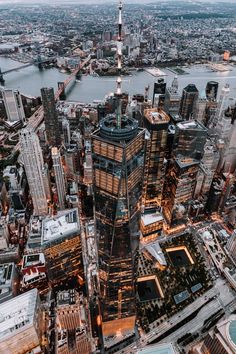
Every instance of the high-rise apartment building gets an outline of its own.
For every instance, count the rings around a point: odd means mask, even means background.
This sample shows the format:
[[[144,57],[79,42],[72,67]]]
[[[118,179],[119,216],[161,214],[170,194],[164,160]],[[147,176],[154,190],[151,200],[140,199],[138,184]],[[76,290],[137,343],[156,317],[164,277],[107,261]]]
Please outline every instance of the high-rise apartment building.
[[[143,123],[149,134],[148,134],[146,147],[145,160],[144,188],[144,203],[146,206],[153,205],[161,205],[162,195],[165,173],[165,167],[164,160],[166,149],[167,138],[168,132],[168,126],[170,118],[164,111],[156,108],[151,108],[144,111]]]
[[[198,99],[199,93],[195,85],[194,84],[190,84],[184,88],[183,91],[181,100],[180,105],[180,110],[179,112],[181,116],[184,120],[188,120],[191,119],[195,110],[197,101]]]
[[[47,215],[48,211],[47,196],[47,191],[45,187],[45,182],[43,174],[44,166],[42,151],[39,142],[38,136],[29,128],[26,128],[21,131],[20,140],[20,148],[29,187],[33,203],[35,215]]]
[[[58,118],[58,115],[56,109],[55,101],[54,92],[53,88],[42,88],[41,90],[42,102],[44,110],[44,116],[46,135],[48,143],[51,146],[59,146],[61,142],[60,129]]]
[[[55,176],[56,184],[58,199],[58,204],[60,209],[63,210],[65,207],[66,190],[65,185],[65,181],[63,168],[62,164],[61,157],[59,150],[58,151],[57,147],[53,147],[51,150],[52,159],[53,163],[53,167]]]
[[[19,91],[15,91],[10,89],[5,89],[1,91],[5,108],[6,113],[8,122],[13,123],[13,122],[24,121],[25,119],[25,114],[23,105],[21,97]]]
[[[95,213],[97,222],[98,244],[100,274],[101,296],[103,303],[103,321],[107,321],[131,316],[135,314],[134,287],[134,277],[133,250],[137,241],[138,230],[139,226],[139,216],[143,179],[144,153],[144,130],[138,128],[137,122],[133,119],[122,116],[120,124],[116,122],[117,117],[114,115],[109,115],[101,121],[99,129],[93,133],[92,138],[93,165],[94,183],[95,207]]]

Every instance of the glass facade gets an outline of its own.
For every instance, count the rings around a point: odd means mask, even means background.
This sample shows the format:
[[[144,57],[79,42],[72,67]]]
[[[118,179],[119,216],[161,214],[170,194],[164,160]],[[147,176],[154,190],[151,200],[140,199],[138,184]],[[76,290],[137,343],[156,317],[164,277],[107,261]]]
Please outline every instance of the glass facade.
[[[140,200],[142,192],[144,160],[144,131],[138,128],[136,133],[131,139],[118,141],[117,135],[125,133],[117,130],[114,134],[116,141],[103,137],[100,130],[96,131],[92,136],[94,183],[95,209],[97,225],[99,261],[99,270],[102,304],[103,321],[107,321],[130,316],[135,314],[134,276],[133,257],[134,251],[138,244],[140,208]],[[129,123],[132,130],[132,122]],[[110,133],[106,129],[106,135]]]
[[[146,153],[145,157],[144,200],[145,205],[148,206],[154,204],[161,205],[163,187],[165,175],[165,169],[164,160],[166,148],[168,131],[169,117],[164,111],[160,110],[153,108],[155,109],[148,109],[144,111],[144,127],[148,130],[149,134],[149,139],[147,139]]]

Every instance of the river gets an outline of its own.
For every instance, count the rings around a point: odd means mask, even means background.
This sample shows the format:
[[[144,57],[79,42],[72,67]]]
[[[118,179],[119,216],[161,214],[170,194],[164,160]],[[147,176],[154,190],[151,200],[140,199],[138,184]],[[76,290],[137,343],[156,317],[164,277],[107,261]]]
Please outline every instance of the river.
[[[31,96],[40,96],[40,88],[48,86],[52,86],[56,90],[58,81],[64,81],[68,75],[60,72],[55,68],[40,70],[35,66],[31,66],[5,75],[5,87],[14,89],[18,89],[22,93]],[[74,81],[68,89],[67,94],[67,99],[71,101],[76,101],[88,103],[97,100],[102,100],[107,93],[114,92],[115,86],[115,77],[93,77],[84,75],[79,83]],[[188,83],[194,83],[201,94],[204,90],[207,82],[211,80],[218,81],[220,89],[226,83],[230,84],[231,92],[231,97],[236,98],[236,67],[229,67],[233,70],[224,72],[212,72],[203,65],[197,65],[187,69],[188,75],[178,75],[179,88],[180,92]],[[132,76],[127,76],[123,78],[123,90],[127,91],[131,94],[138,93],[143,93],[146,86],[150,85],[150,99],[152,94],[152,88],[156,78],[145,71],[140,72],[134,72]],[[8,58],[0,57],[0,68],[3,71],[23,65]],[[164,69],[166,83],[170,84],[174,78],[175,74],[167,69]]]

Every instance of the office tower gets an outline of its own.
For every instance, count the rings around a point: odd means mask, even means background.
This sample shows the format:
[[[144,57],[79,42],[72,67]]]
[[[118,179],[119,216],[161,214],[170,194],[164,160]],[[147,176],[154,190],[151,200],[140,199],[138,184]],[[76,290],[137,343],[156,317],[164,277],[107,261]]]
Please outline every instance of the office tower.
[[[209,122],[211,123],[210,126],[215,127],[221,119],[224,114],[225,111],[228,107],[228,102],[230,91],[229,85],[227,83],[222,89],[216,111],[215,117],[213,117],[213,121]]]
[[[228,251],[231,257],[233,258],[234,262],[236,262],[236,230],[234,230],[234,231],[231,235],[228,241],[227,240],[226,248]]]
[[[195,111],[193,115],[195,120],[197,120],[205,125],[206,121],[206,114],[207,104],[208,102],[205,96],[201,95],[203,96],[199,97],[196,103],[196,107]]]
[[[70,125],[68,119],[64,118],[62,121],[62,127],[63,137],[63,141],[66,146],[70,145],[71,139]]]
[[[67,147],[68,148],[64,151],[65,161],[65,170],[67,179],[77,180],[79,169],[79,151],[76,145],[71,145]]]
[[[29,128],[26,128],[21,131],[20,140],[20,148],[21,152],[28,183],[33,203],[35,215],[47,215],[48,211],[47,198],[47,193],[45,187],[43,175],[44,164],[42,152],[39,142],[38,136]]]
[[[189,204],[193,197],[195,186],[199,165],[199,161],[190,157],[185,157],[181,156],[174,159],[171,163],[167,173],[163,197],[163,205],[164,215],[168,225],[171,226],[175,226],[183,224],[186,224],[187,220],[188,210]]]
[[[84,278],[84,271],[82,257],[81,231],[79,218],[77,209],[71,209],[69,210],[59,211],[56,216],[44,218],[41,225],[41,232],[40,246],[44,254],[46,261],[46,266],[50,283],[55,286],[61,284],[66,281],[68,282],[74,279],[81,284],[83,284]]]
[[[201,160],[200,166],[197,178],[195,190],[194,195],[195,199],[201,196],[203,200],[207,200],[210,189],[212,183],[213,177],[216,171],[218,164],[220,155],[218,150],[214,142],[209,139],[208,139],[204,147],[204,151],[203,156]]]
[[[99,253],[100,277],[102,296],[104,300],[103,319],[105,321],[129,316],[135,314],[134,303],[133,272],[132,248],[131,245],[134,237],[138,232],[139,206],[142,190],[144,155],[144,131],[138,128],[137,122],[130,118],[122,117],[120,126],[116,126],[116,116],[110,115],[101,121],[99,129],[93,133],[92,138],[93,165],[94,181],[95,207],[95,212],[97,223],[97,230],[99,237],[98,245]]]
[[[50,146],[60,146],[61,142],[60,130],[57,112],[56,111],[56,106],[55,101],[54,92],[53,88],[42,88],[41,90],[42,102],[44,110],[44,116],[45,126],[47,141]]]
[[[200,160],[203,155],[204,151],[204,146],[206,141],[207,135],[207,129],[199,122],[194,120],[191,120],[183,122],[177,124],[174,138],[173,147],[173,152],[174,156],[182,155],[182,156],[194,158]]]
[[[13,123],[13,122],[24,121],[25,119],[25,115],[24,108],[22,102],[21,95],[18,91],[14,91],[10,89],[5,89],[1,91],[5,108],[8,122]]]
[[[59,354],[75,353],[78,354],[91,354],[91,339],[88,331],[88,327],[89,329],[86,312],[86,303],[82,293],[81,294],[77,293],[73,288],[68,290],[60,291],[57,295],[56,320],[57,329],[56,330],[56,337],[57,341],[56,348],[56,353]]]
[[[202,346],[198,352],[200,354],[234,354],[236,351],[236,337],[235,333],[236,327],[236,315],[232,315],[225,319],[224,319],[217,324],[214,329],[210,331],[204,341]]]
[[[206,98],[211,101],[217,99],[218,90],[218,86],[219,86],[218,82],[214,81],[209,81],[206,86]]]
[[[51,186],[50,177],[50,173],[47,163],[45,163],[42,172],[44,186],[47,198],[47,200],[51,200]]]
[[[0,353],[7,353],[22,354],[32,352],[37,348],[37,352],[40,348],[42,329],[42,313],[39,295],[37,289],[33,289],[29,291],[5,302],[0,305],[1,320],[0,333]]]
[[[143,193],[144,201],[145,206],[154,205],[161,205],[163,187],[165,175],[165,170],[164,161],[166,149],[168,129],[169,120],[170,120],[169,116],[162,110],[158,110],[157,108],[151,108],[144,111],[143,123],[149,134],[147,140],[145,159],[144,187]]]
[[[195,85],[194,84],[190,84],[184,88],[183,91],[181,100],[180,105],[180,110],[179,112],[181,116],[184,120],[188,120],[191,119],[194,113],[196,108],[196,104],[199,94],[199,93]]]
[[[153,98],[152,105],[156,107],[163,108],[165,99],[166,85],[163,78],[159,78],[154,84],[153,94]]]
[[[167,87],[165,97],[164,108],[165,112],[172,116],[174,116],[178,114],[179,113],[180,103],[181,97],[178,92],[178,84],[177,77],[175,77],[170,87]]]
[[[65,200],[66,194],[65,181],[63,168],[61,158],[60,152],[58,151],[57,147],[52,147],[51,152],[55,177],[56,183],[57,193],[58,199],[58,203],[60,210],[65,209]]]
[[[222,114],[221,118],[218,122],[215,128],[215,132],[217,133],[218,138],[222,141],[224,145],[223,149],[221,153],[221,157],[220,162],[218,168],[219,170],[223,170],[225,172],[234,172],[236,168],[236,120],[234,119],[235,113],[235,107],[228,107]]]
[[[108,115],[101,121],[98,129],[92,135],[93,170],[94,180],[93,184],[95,201],[95,212],[97,224],[99,264],[99,275],[100,279],[102,315],[103,325],[103,335],[107,335],[111,328],[114,333],[120,325],[123,330],[133,329],[135,320],[134,267],[133,251],[138,245],[140,206],[143,178],[144,154],[144,130],[138,128],[138,122],[122,114],[122,92],[121,85],[122,41],[121,37],[122,31],[122,2],[119,1],[119,27],[117,48],[118,64],[118,73],[116,97],[117,101],[116,113]],[[109,325],[111,320],[114,325]]]

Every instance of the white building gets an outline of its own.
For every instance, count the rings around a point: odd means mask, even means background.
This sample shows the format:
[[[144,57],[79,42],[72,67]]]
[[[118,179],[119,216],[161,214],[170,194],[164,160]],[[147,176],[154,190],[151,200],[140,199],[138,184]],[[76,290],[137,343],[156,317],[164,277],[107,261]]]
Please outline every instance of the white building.
[[[40,301],[37,289],[32,289],[32,290],[0,304],[0,354],[23,354],[29,352],[40,345],[41,329],[40,330],[41,320]]]
[[[48,211],[47,199],[47,195],[45,187],[45,182],[43,176],[44,163],[43,158],[42,151],[39,142],[38,136],[30,128],[26,128],[22,130],[20,137],[20,148],[27,178],[33,202],[34,210],[34,215],[47,215]]]
[[[58,151],[57,147],[52,147],[51,151],[55,176],[56,182],[57,191],[59,208],[62,210],[65,209],[65,201],[66,193],[65,182],[64,173],[62,165],[60,152]]]
[[[21,96],[19,92],[20,91],[14,91],[10,89],[5,89],[2,91],[2,95],[5,108],[7,116],[7,120],[11,123],[25,120],[25,114],[22,102]]]

